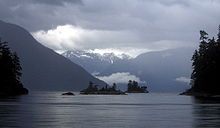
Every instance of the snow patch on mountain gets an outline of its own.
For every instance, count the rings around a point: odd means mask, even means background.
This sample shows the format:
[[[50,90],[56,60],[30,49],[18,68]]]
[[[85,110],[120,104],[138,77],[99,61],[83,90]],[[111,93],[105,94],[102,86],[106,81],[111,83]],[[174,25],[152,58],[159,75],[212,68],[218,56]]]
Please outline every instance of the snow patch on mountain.
[[[116,54],[112,52],[110,53],[106,53],[100,54],[102,53],[96,53],[91,50],[74,50],[70,51],[67,51],[61,54],[67,58],[72,59],[76,57],[76,58],[85,59],[90,59],[100,61],[104,61],[112,64],[116,62],[116,61],[123,60],[127,60],[132,59],[132,57],[128,55],[123,53],[121,54]]]

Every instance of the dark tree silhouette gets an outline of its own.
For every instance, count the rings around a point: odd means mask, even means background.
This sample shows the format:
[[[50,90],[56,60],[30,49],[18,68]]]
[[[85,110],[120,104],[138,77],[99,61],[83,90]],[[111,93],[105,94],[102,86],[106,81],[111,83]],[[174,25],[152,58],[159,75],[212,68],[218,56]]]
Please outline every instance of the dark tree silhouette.
[[[116,83],[113,83],[112,90],[115,91],[117,87]]]
[[[197,50],[195,50],[194,54],[192,57],[192,62],[193,60],[192,66],[193,70],[191,76],[191,82],[192,88],[185,92],[191,93],[195,93],[214,94],[212,95],[220,94],[220,25],[219,27],[219,31],[217,35],[217,39],[213,38],[208,38],[208,34],[204,31],[200,31],[200,42],[199,49]]]
[[[27,94],[28,92],[28,90],[24,88],[21,82],[20,78],[22,74],[21,71],[22,69],[20,63],[19,58],[16,53],[12,53],[10,49],[7,44],[7,42],[2,42],[0,39],[0,96],[9,96],[14,95]]]
[[[217,37],[217,42],[220,42],[220,25],[219,25]]]
[[[117,86],[116,83],[112,83],[114,84],[111,86],[110,86],[106,84],[105,87],[100,88],[102,89],[98,89],[98,85],[94,85],[92,84],[94,83],[90,82],[88,87],[87,88],[82,90],[81,92],[80,90],[80,94],[87,94],[85,95],[91,94],[95,94],[100,95],[98,94],[109,95],[124,95],[125,93],[120,90],[117,90]]]
[[[147,88],[146,86],[139,86],[137,81],[135,81],[129,80],[128,83],[127,87],[127,91],[125,92],[132,93],[148,93]]]

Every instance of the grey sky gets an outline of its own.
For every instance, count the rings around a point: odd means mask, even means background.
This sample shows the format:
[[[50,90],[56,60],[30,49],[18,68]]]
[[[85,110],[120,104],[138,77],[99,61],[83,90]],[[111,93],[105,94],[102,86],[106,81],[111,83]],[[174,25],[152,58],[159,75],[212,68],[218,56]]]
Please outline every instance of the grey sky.
[[[45,45],[55,50],[61,50],[78,48],[83,49],[98,48],[96,49],[117,48],[117,49],[130,48],[156,50],[179,47],[192,47],[196,45],[199,37],[198,33],[200,29],[206,29],[211,35],[216,33],[218,24],[220,24],[220,0],[81,0],[15,0],[0,0],[0,19],[2,20],[20,25],[33,33],[33,35]],[[75,35],[67,34],[64,32],[75,32]],[[54,36],[61,36],[65,37],[52,37]]]

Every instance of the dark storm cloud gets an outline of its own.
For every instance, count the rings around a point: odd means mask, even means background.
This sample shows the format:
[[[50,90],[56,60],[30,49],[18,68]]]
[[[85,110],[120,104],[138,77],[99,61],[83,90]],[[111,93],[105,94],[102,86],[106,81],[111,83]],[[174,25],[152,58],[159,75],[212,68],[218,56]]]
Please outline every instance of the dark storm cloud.
[[[82,1],[80,0],[31,0],[34,2],[43,4],[54,5],[64,5],[66,3],[82,4]]]
[[[82,1],[80,0],[0,0],[2,4],[3,3],[6,5],[10,5],[25,4],[43,4],[52,5],[61,6],[65,4],[66,3],[82,4]]]
[[[30,31],[36,31],[40,29],[47,29],[51,28],[60,24],[64,24],[69,23],[66,16],[66,18],[61,18],[58,14],[57,16],[56,12],[65,8],[65,5],[75,6],[79,6],[83,4],[81,0],[0,0],[0,19],[2,20],[20,25],[24,27]],[[72,24],[75,21],[71,21]]]
[[[85,48],[87,49],[96,47],[99,48],[119,48],[128,47],[141,48],[146,47],[150,49],[167,47],[167,48],[171,47],[195,45],[198,40],[198,31],[201,29],[205,29],[212,35],[216,33],[220,18],[220,0],[81,0],[19,0],[0,0],[0,19],[23,26],[30,31],[34,33],[42,29],[41,33],[37,33],[42,42],[53,49],[66,49],[67,47],[72,48],[78,45],[81,48]],[[55,41],[48,42],[44,42],[53,39],[50,35],[57,35],[58,32],[68,31],[78,31],[76,34],[80,32],[80,39],[77,39],[72,35],[59,38],[60,42],[57,46],[50,43]],[[71,26],[65,26],[63,25],[69,24]],[[65,42],[61,39],[65,38]],[[64,27],[58,27],[56,26],[64,26]]]

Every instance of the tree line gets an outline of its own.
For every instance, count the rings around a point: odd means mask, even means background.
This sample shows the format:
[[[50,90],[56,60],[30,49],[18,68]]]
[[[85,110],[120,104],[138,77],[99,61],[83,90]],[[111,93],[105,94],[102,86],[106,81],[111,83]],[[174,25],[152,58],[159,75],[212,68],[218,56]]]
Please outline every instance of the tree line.
[[[188,91],[195,92],[213,94],[220,94],[220,27],[219,25],[217,36],[217,38],[214,37],[210,38],[207,32],[203,30],[200,31],[200,41],[199,48],[196,50],[195,51],[192,57],[192,66],[193,70],[191,76],[191,84],[192,86],[190,90]]]

